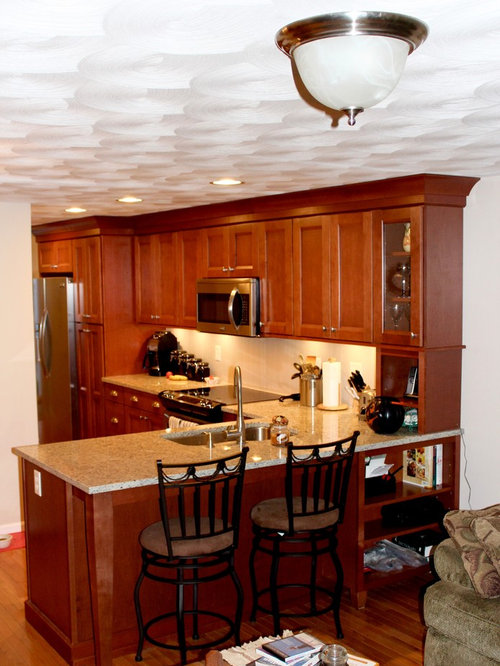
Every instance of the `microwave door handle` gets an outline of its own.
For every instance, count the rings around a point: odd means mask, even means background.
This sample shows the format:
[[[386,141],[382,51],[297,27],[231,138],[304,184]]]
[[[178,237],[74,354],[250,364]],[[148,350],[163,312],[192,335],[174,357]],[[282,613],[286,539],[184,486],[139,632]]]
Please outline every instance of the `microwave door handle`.
[[[234,311],[233,313],[235,299],[238,293],[238,288],[233,288],[230,294],[228,302],[228,314],[229,320],[231,324],[235,329],[239,328],[235,321],[234,316]]]

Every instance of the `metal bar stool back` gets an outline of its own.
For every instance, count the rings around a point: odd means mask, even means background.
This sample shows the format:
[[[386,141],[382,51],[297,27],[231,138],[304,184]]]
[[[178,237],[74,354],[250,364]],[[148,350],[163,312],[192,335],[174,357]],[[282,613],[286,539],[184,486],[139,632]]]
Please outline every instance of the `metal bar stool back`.
[[[337,527],[343,520],[354,453],[359,431],[354,431],[350,437],[333,442],[310,446],[300,446],[288,445],[285,478],[285,496],[262,500],[251,509],[251,518],[254,535],[250,561],[250,574],[253,596],[251,619],[255,619],[257,610],[273,614],[274,634],[281,634],[281,617],[310,617],[333,611],[338,639],[343,637],[340,619],[340,602],[343,585],[343,568],[337,552]],[[279,582],[279,564],[285,558],[309,558],[310,566],[307,580],[300,574],[308,570],[301,566],[294,566],[293,573],[299,572],[298,580]],[[283,602],[285,590],[293,588],[304,588],[308,590],[308,601],[307,610],[302,612],[285,611]],[[335,572],[335,583],[333,587],[317,584],[318,557],[324,553],[330,556]],[[269,585],[261,589],[257,586],[256,561],[258,552],[270,556]],[[287,599],[296,599],[288,594]]]
[[[206,649],[224,642],[234,636],[238,645],[243,603],[243,590],[234,567],[234,553],[238,543],[243,481],[248,447],[244,447],[241,452],[219,459],[188,464],[163,464],[161,460],[157,461],[160,512],[161,520],[146,527],[138,537],[141,548],[142,566],[135,588],[134,598],[139,634],[136,661],[141,661],[144,640],[163,648],[179,650],[182,664],[186,663],[188,649]],[[174,611],[169,610],[144,622],[141,604],[141,588],[145,578],[172,586],[176,590]],[[231,578],[236,592],[236,609],[231,616],[212,610],[212,603],[200,609],[199,586],[227,576]],[[161,623],[175,616],[177,643],[165,641]],[[224,631],[215,638],[205,639],[202,619],[222,625]],[[211,602],[214,597],[212,585]],[[190,640],[186,638],[189,630]]]

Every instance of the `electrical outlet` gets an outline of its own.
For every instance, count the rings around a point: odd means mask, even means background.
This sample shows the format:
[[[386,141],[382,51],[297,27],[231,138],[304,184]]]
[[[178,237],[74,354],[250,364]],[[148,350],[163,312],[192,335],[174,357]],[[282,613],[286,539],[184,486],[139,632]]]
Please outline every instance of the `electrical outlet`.
[[[222,353],[221,346],[219,345],[215,345],[215,360],[217,361],[221,361],[222,359]]]
[[[41,472],[37,470],[34,470],[34,493],[39,496],[41,497],[42,495],[42,487]]]

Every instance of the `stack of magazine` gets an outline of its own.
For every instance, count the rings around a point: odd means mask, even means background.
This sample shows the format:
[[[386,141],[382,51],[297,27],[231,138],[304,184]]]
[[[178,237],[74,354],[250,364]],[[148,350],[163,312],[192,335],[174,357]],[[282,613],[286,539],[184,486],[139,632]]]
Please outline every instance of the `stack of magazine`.
[[[263,644],[256,648],[257,659],[247,666],[314,666],[320,663],[320,651],[324,644],[320,640],[305,632],[300,632],[294,635],[273,640]],[[378,666],[377,662],[349,654],[348,662],[350,666]]]

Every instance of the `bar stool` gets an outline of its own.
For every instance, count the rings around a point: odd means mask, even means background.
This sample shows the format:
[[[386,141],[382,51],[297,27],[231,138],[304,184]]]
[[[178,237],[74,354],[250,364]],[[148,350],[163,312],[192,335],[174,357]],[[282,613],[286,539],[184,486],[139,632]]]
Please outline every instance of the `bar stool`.
[[[161,520],[146,527],[138,537],[141,546],[142,566],[135,588],[134,596],[139,634],[136,661],[142,661],[142,652],[145,639],[156,646],[180,651],[181,663],[185,665],[187,650],[209,648],[224,642],[234,635],[238,645],[243,603],[243,590],[234,567],[234,553],[238,543],[240,514],[244,473],[248,447],[244,447],[241,452],[219,459],[189,464],[163,464],[161,460],[157,461],[160,512]],[[140,601],[140,591],[145,578],[173,586],[176,591],[176,609],[144,621]],[[199,603],[199,586],[229,576],[237,593],[234,617],[210,610],[201,609]],[[217,639],[200,641],[201,628],[199,622],[202,617],[222,620],[225,633]],[[159,639],[161,633],[158,624],[170,617],[176,617],[177,643],[167,643]],[[189,608],[185,596],[185,588],[191,590]],[[189,626],[192,642],[186,641]],[[157,631],[152,635],[154,626]]]
[[[250,559],[250,574],[253,597],[251,619],[255,621],[257,610],[273,614],[274,635],[281,634],[280,617],[310,617],[333,611],[338,639],[343,637],[339,613],[343,582],[343,568],[337,552],[337,527],[343,520],[349,480],[356,443],[360,431],[354,431],[351,436],[334,442],[311,446],[300,446],[288,445],[285,475],[285,496],[262,500],[251,509],[251,517],[254,536]],[[306,581],[300,572],[305,570],[298,559],[294,569],[298,574],[299,582],[278,582],[280,561],[285,558],[310,558],[310,575]],[[287,588],[305,588],[309,591],[308,602],[305,612],[283,612],[283,591]],[[316,581],[318,556],[328,553],[333,563],[336,579],[333,589],[318,586]],[[269,586],[258,590],[255,565],[257,552],[270,556]],[[317,603],[318,593],[322,598],[322,604]],[[266,607],[260,599],[265,595]]]

